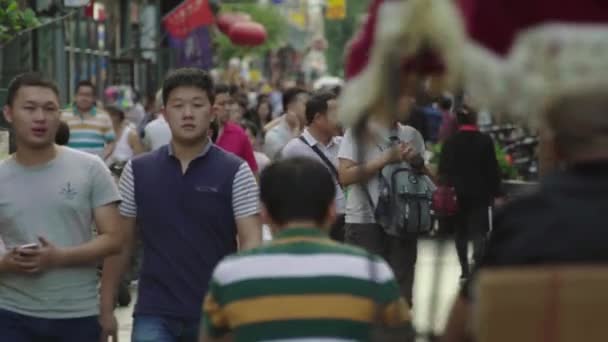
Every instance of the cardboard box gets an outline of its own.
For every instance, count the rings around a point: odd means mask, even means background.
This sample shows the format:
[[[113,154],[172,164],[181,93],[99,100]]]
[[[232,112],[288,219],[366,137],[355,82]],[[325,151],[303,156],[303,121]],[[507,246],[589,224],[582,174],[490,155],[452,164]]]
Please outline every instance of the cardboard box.
[[[608,341],[608,267],[585,266],[577,267],[553,267],[485,270],[481,272],[474,287],[473,322],[472,329],[477,342],[583,342]]]

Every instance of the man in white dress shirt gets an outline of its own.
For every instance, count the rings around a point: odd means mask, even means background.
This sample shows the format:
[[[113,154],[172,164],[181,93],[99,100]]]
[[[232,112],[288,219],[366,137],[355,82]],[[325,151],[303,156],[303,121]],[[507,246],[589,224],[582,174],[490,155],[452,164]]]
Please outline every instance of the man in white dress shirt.
[[[299,156],[309,157],[319,161],[328,168],[334,178],[336,189],[336,206],[338,217],[330,232],[330,236],[335,240],[340,241],[344,240],[343,228],[344,224],[345,202],[345,196],[338,179],[337,169],[338,163],[338,153],[342,137],[338,136],[339,130],[335,113],[337,105],[336,95],[331,92],[320,92],[313,95],[307,102],[305,111],[307,124],[306,128],[300,136],[291,140],[285,147],[282,152],[282,158],[287,158]]]

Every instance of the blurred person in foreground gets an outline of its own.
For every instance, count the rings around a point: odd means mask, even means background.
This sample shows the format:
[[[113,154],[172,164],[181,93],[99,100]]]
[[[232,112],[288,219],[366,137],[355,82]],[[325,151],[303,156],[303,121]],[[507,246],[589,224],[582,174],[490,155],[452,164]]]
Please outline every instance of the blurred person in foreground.
[[[516,266],[566,264],[605,264],[608,260],[608,232],[606,228],[606,214],[608,210],[608,130],[608,91],[599,87],[580,87],[564,91],[560,96],[556,96],[542,117],[541,139],[544,152],[557,162],[554,170],[543,178],[539,188],[535,193],[509,203],[495,216],[493,232],[480,265],[480,269]],[[464,286],[454,306],[444,336],[444,342],[470,341],[470,327],[474,302],[470,286]]]
[[[302,340],[315,341],[370,340],[374,327],[381,329],[400,329],[404,332],[400,341],[407,341],[411,332],[410,314],[389,266],[379,257],[361,249],[332,242],[326,234],[335,217],[335,181],[326,166],[313,159],[297,157],[280,160],[267,167],[260,176],[262,215],[275,234],[275,239],[265,246],[225,258],[215,269],[203,308],[204,313],[200,341],[234,341]]]

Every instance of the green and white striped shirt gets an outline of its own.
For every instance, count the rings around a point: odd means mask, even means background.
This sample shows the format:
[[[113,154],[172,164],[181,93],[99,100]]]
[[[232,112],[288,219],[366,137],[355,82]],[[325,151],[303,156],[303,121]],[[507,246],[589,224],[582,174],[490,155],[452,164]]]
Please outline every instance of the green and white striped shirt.
[[[332,242],[320,230],[303,228],[283,230],[269,245],[227,257],[215,269],[208,294],[203,307],[203,317],[204,333],[215,338],[232,331],[235,341],[364,341],[368,339],[378,308],[382,307],[379,317],[389,326],[398,326],[410,321],[409,309],[400,295],[398,286],[389,267],[380,257],[372,256],[361,249]]]

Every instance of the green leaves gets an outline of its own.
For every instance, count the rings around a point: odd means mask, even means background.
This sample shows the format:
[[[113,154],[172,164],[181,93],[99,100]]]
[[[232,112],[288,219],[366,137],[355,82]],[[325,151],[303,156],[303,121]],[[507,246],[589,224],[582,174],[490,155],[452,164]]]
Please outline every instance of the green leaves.
[[[19,8],[16,0],[0,0],[0,45],[7,43],[9,41],[21,31],[38,26],[40,23],[35,14],[31,9],[21,10]]]

